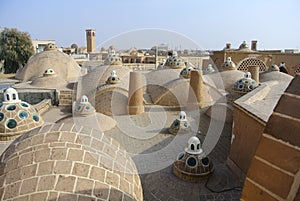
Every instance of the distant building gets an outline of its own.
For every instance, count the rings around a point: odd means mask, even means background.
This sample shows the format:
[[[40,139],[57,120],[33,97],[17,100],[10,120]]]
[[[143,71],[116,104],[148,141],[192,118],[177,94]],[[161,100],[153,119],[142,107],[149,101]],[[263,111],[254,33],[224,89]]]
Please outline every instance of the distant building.
[[[93,52],[95,52],[96,48],[96,34],[95,36],[96,31],[92,29],[87,29],[86,32],[87,47],[87,51],[88,53]]]
[[[218,51],[213,51],[211,57],[216,66],[221,66],[224,61],[225,61],[227,57],[231,57],[232,61],[237,65],[237,69],[243,71],[247,71],[248,66],[259,66],[261,72],[268,70],[268,67],[274,64],[278,65],[282,62],[286,62],[286,67],[290,75],[294,75],[300,72],[300,55],[297,50],[292,49],[288,49],[283,52],[280,50],[258,50],[257,45],[257,41],[251,41],[251,47],[248,47],[247,43],[244,41],[239,47],[238,49],[233,49],[230,43],[227,43],[225,49]]]
[[[52,44],[56,44],[55,40],[32,40],[32,44],[34,48],[35,53],[38,53],[44,51],[45,47],[47,47],[47,45],[51,43]]]

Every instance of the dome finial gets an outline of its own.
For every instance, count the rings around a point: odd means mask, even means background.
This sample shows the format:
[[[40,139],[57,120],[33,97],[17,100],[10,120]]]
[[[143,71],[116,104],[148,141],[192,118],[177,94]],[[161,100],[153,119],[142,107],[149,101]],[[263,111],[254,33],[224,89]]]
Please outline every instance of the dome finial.
[[[7,88],[4,93],[4,102],[9,103],[13,103],[22,102],[19,100],[18,93],[14,88]]]

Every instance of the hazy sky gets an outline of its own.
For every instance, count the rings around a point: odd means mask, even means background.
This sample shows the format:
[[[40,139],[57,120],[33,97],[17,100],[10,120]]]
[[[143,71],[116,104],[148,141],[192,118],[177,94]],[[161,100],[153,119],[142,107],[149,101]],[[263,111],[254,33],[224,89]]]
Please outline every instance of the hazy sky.
[[[116,47],[126,45],[130,46],[151,47],[152,43],[162,42],[166,39],[165,35],[176,32],[186,36],[196,42],[199,47],[206,49],[222,49],[227,42],[232,42],[232,47],[237,48],[242,41],[246,40],[249,44],[252,39],[258,39],[258,49],[269,49],[300,48],[300,0],[193,0],[86,0],[0,0],[0,27],[16,28],[29,33],[32,39],[46,40],[51,39],[55,40],[58,46],[69,47],[73,42],[81,46],[85,45],[85,29],[91,28],[96,30],[96,40],[99,48],[104,41],[126,32],[128,37],[121,41],[117,42]],[[179,48],[183,43],[180,38],[174,39],[170,47]],[[155,33],[150,29],[148,34],[142,34],[138,31],[130,32],[132,30],[140,30],[144,28],[155,28]],[[161,37],[156,33],[158,29],[163,29]],[[154,41],[150,38],[156,37]],[[174,37],[166,37],[172,39]]]

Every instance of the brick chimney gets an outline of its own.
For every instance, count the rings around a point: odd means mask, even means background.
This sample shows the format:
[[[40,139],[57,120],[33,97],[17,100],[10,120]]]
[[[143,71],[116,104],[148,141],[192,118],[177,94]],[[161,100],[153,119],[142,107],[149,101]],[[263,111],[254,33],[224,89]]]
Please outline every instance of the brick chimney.
[[[253,51],[257,51],[257,40],[252,40],[251,43],[251,50]]]

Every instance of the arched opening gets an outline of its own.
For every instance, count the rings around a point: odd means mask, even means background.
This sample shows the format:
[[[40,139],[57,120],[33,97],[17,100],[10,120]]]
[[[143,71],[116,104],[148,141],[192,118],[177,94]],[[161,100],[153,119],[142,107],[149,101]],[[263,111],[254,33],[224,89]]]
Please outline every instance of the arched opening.
[[[191,150],[195,150],[194,144],[191,144]]]
[[[259,59],[255,58],[246,58],[239,62],[239,64],[237,66],[237,70],[238,70],[246,72],[248,71],[249,66],[259,66],[259,71],[262,72],[266,71],[268,68],[264,62]]]

